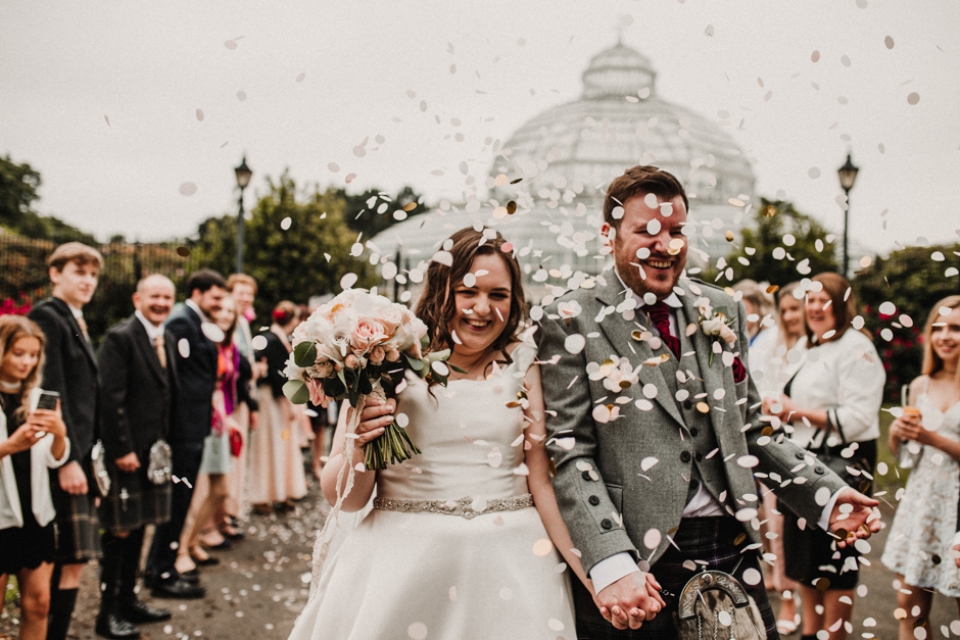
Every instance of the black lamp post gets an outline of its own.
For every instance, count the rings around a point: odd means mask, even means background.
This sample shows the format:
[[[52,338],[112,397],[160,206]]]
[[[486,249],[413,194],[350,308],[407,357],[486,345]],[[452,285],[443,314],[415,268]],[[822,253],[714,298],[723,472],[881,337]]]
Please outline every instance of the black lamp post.
[[[236,273],[242,273],[243,267],[244,230],[245,226],[243,192],[248,185],[252,176],[252,171],[247,165],[244,156],[240,165],[235,168],[237,184],[240,190],[239,203],[239,209],[237,221],[237,242]]]
[[[846,196],[846,206],[844,214],[843,252],[842,269],[842,273],[845,278],[849,277],[848,274],[848,233],[850,202],[849,194],[854,185],[859,170],[860,169],[851,162],[851,154],[848,153],[845,164],[838,169],[838,174],[841,186],[845,192]]]

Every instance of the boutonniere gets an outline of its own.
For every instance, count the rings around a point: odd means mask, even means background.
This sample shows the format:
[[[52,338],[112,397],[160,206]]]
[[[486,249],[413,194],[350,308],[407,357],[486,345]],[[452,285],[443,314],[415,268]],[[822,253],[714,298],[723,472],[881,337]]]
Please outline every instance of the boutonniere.
[[[703,333],[712,339],[715,346],[711,350],[708,363],[712,365],[714,352],[719,352],[722,347],[721,343],[732,344],[736,341],[736,333],[731,329],[732,320],[728,320],[726,309],[715,310],[705,299],[698,307],[700,312],[699,321]]]

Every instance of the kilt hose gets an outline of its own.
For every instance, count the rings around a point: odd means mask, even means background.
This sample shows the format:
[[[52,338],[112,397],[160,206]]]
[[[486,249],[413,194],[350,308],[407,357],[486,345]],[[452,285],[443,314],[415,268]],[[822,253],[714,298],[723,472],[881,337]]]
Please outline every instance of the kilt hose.
[[[171,511],[171,482],[156,486],[146,475],[147,461],[145,458],[140,468],[133,472],[121,472],[111,460],[107,464],[111,479],[111,487],[108,496],[100,501],[99,516],[102,526],[111,533],[120,533],[134,530],[147,525],[159,525],[169,520]]]
[[[673,538],[674,543],[652,567],[651,572],[663,589],[677,596],[664,599],[667,606],[652,621],[644,622],[639,630],[618,630],[601,616],[589,593],[577,579],[572,580],[578,640],[675,640],[678,634],[674,619],[677,609],[677,598],[685,585],[703,567],[733,573],[756,603],[765,625],[767,640],[779,640],[775,617],[769,603],[763,579],[756,585],[750,585],[743,581],[743,573],[748,567],[760,571],[757,551],[743,551],[747,543],[743,525],[731,517],[682,518],[680,526]],[[693,571],[682,565],[692,561],[698,564]]]

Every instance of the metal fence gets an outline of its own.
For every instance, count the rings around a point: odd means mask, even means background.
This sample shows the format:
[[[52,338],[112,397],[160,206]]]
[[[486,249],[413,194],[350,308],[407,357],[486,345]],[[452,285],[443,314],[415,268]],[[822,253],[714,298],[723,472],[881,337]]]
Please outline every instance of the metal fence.
[[[83,310],[91,337],[96,345],[110,326],[133,312],[131,297],[140,278],[153,273],[159,273],[171,277],[180,292],[187,275],[198,266],[186,246],[175,242],[161,243],[137,243],[114,242],[92,245],[103,254],[105,263],[100,275],[98,289],[92,300]],[[51,288],[45,260],[60,242],[49,240],[23,238],[5,234],[0,236],[0,314],[26,314],[32,306],[50,294]]]

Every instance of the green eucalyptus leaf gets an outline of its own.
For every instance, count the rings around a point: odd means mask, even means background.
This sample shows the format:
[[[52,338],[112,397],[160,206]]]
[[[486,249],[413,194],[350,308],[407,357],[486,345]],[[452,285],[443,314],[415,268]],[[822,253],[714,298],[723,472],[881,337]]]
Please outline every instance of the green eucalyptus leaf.
[[[459,367],[448,362],[447,364],[452,370],[457,372],[461,374],[466,374],[467,372],[466,370]]]
[[[317,355],[316,345],[310,341],[306,341],[298,344],[293,350],[295,364],[300,367],[309,367],[315,363]]]
[[[309,390],[304,382],[297,380],[290,380],[283,385],[282,389],[285,396],[294,404],[305,404],[309,401],[310,395]]]

